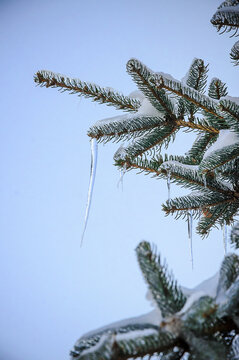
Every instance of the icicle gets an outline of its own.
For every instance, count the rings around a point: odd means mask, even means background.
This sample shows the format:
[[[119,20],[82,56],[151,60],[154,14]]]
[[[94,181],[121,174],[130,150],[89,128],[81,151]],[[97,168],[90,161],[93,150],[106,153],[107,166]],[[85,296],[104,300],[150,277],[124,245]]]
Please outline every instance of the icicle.
[[[170,194],[171,186],[171,172],[170,168],[167,172],[167,181],[168,195],[168,201],[170,201],[171,193]]]
[[[121,169],[120,167],[120,176],[119,180],[117,184],[118,189],[121,184],[121,188],[123,192],[123,179],[126,172],[126,162]]]
[[[94,138],[92,138],[91,141],[91,160],[90,179],[88,193],[87,203],[86,207],[84,223],[84,226],[81,238],[81,245],[82,247],[83,240],[87,225],[89,214],[91,203],[94,185],[96,172],[97,162],[98,151],[98,147],[97,140]]]
[[[227,226],[225,223],[223,226],[223,241],[224,251],[224,255],[228,254],[227,253]]]
[[[188,213],[188,220],[187,218],[188,224],[188,233],[189,241],[190,255],[190,259],[192,267],[193,270],[193,257],[192,240],[192,227],[193,223],[192,210],[189,210]]]

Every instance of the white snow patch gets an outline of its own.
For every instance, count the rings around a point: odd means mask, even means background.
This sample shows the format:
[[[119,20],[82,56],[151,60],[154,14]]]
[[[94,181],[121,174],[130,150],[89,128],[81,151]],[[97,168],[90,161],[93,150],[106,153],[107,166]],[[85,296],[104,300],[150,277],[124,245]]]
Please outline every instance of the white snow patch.
[[[157,330],[155,329],[143,329],[141,330],[133,330],[126,333],[120,333],[116,335],[116,340],[120,341],[121,340],[128,340],[136,338],[148,336],[152,335],[157,334]]]
[[[170,74],[162,72],[157,72],[155,73],[157,76],[161,76],[168,79],[169,80],[178,82],[179,81]]]
[[[214,276],[204,281],[198,285],[194,288],[193,289],[189,289],[185,287],[182,287],[182,290],[185,295],[188,296],[192,295],[194,293],[201,291],[204,293],[204,296],[209,296],[213,298],[217,297],[216,296],[218,280],[219,280],[219,272],[217,272]]]
[[[150,312],[140,316],[126,319],[116,322],[112,323],[108,325],[89,332],[83,335],[81,339],[80,340],[87,337],[93,336],[99,333],[100,332],[106,331],[111,329],[115,329],[129,325],[142,324],[149,324],[159,326],[159,325],[162,320],[162,318],[160,310],[156,309],[155,309]]]
[[[103,334],[100,339],[99,342],[98,342],[93,346],[89,348],[82,351],[81,356],[83,356],[90,353],[95,352],[99,349],[104,342],[108,340],[110,335],[108,334]],[[77,343],[78,343],[77,341],[76,345],[77,347]],[[113,338],[112,335],[111,337]]]
[[[239,105],[239,97],[235,97],[229,96],[228,95],[224,97],[221,99],[230,100],[232,102],[237,103],[235,104]]]
[[[120,146],[115,153],[113,159],[114,157],[114,160],[125,159],[125,158],[127,155],[127,151],[125,149],[124,144],[120,145]]]
[[[135,115],[129,114],[123,114],[125,115],[120,115],[108,118],[103,119],[98,121],[94,123],[94,126],[100,126],[109,124],[113,122],[121,122],[130,121],[132,117],[135,117]]]
[[[225,13],[232,12],[234,13],[239,12],[239,5],[234,5],[236,6],[226,6],[221,8],[216,12],[214,16],[215,16],[219,13]]]
[[[132,92],[127,96],[131,98],[140,100],[141,102],[145,99],[145,95],[139,90],[136,90]]]
[[[202,291],[194,292],[193,292],[188,298],[183,308],[176,314],[181,315],[182,315],[188,311],[194,302],[201,298],[202,296],[206,296],[205,295],[204,291],[200,290]]]
[[[198,169],[198,165],[193,165],[183,164],[177,161],[171,160],[167,161],[166,161],[161,165],[161,169],[162,168],[166,170],[172,170],[173,172],[173,169],[178,167],[192,170],[193,171],[197,171]]]
[[[137,113],[139,115],[156,116],[164,116],[164,113],[157,110],[150,102],[147,98],[144,98],[141,103],[141,105],[138,110]]]
[[[239,134],[235,133],[234,131],[228,130],[221,130],[219,134],[218,138],[208,149],[205,153],[203,157],[203,159],[204,159],[209,156],[212,152],[219,150],[226,146],[232,145],[236,143],[239,143]]]

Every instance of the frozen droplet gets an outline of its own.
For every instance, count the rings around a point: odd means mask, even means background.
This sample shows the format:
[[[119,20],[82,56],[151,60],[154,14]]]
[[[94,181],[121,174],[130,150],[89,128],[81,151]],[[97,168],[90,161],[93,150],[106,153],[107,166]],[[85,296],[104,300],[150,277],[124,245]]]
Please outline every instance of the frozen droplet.
[[[192,229],[193,223],[192,210],[189,210],[188,212],[188,216],[187,220],[188,224],[188,235],[189,241],[190,255],[190,259],[192,267],[193,270],[193,256],[192,239]]]
[[[119,180],[117,184],[118,189],[119,188],[121,184],[121,188],[123,192],[123,179],[126,172],[126,162],[123,166],[123,167],[120,168],[120,176]]]
[[[224,251],[224,255],[228,254],[227,253],[227,226],[225,223],[223,226],[223,241]]]
[[[171,189],[171,172],[170,168],[167,172],[167,181],[168,195],[168,201],[170,201],[171,195],[170,191]]]
[[[97,140],[94,138],[92,138],[91,141],[91,161],[90,176],[90,180],[89,185],[87,202],[86,207],[83,230],[81,238],[81,245],[82,247],[83,240],[87,225],[89,214],[91,203],[93,191],[95,180],[97,163],[98,151],[98,147]]]

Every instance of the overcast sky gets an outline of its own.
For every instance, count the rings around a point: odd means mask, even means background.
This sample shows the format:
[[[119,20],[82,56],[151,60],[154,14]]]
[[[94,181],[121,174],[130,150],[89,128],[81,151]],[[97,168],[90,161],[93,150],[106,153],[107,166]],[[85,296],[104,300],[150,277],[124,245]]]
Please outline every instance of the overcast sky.
[[[82,249],[80,244],[89,179],[90,163],[90,145],[86,130],[97,120],[117,115],[121,111],[52,89],[36,87],[32,77],[38,69],[47,69],[116,89],[127,95],[137,88],[125,70],[125,64],[132,57],[136,57],[155,71],[163,71],[181,80],[195,57],[204,59],[210,66],[209,78],[218,77],[227,83],[230,96],[238,96],[238,69],[230,63],[229,52],[236,39],[225,34],[220,36],[209,22],[220,2],[215,0],[208,1],[176,0],[87,1],[31,0],[1,0],[0,4],[1,74],[1,126],[0,137],[1,176],[0,199],[1,206],[0,227],[1,231],[0,272],[1,276],[0,319],[0,360],[67,360],[69,351],[77,338],[85,332],[113,321],[150,311],[151,307],[145,298],[146,287],[136,261],[134,249],[142,238],[154,243],[182,285],[192,287],[216,272],[223,257],[222,230],[215,230],[203,241],[193,232],[193,246],[195,269],[191,269],[186,223],[163,215],[161,205],[167,198],[167,186],[165,182],[131,172],[124,176],[124,192],[117,188],[119,173],[113,165],[113,155],[119,145],[115,144],[99,145],[98,169],[89,221]],[[182,133],[170,149],[171,153],[182,154],[190,148],[195,135]],[[171,192],[172,198],[184,192],[174,185]]]

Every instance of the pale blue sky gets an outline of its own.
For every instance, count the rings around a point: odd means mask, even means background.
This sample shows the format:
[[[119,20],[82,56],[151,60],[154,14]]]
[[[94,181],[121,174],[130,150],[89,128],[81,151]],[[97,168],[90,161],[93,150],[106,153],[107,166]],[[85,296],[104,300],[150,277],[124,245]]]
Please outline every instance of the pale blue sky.
[[[186,222],[164,217],[160,206],[167,198],[167,187],[165,182],[131,172],[125,175],[123,194],[117,187],[119,175],[113,164],[113,156],[118,144],[99,145],[98,169],[91,212],[82,249],[80,243],[90,170],[90,144],[86,134],[89,126],[99,119],[120,114],[117,110],[50,89],[35,87],[32,76],[38,69],[47,69],[94,82],[102,86],[111,86],[127,95],[137,88],[125,71],[125,63],[132,57],[138,58],[154,70],[169,73],[179,79],[184,76],[194,57],[199,57],[210,63],[209,79],[216,76],[228,83],[230,95],[238,96],[238,69],[230,63],[229,52],[235,40],[226,35],[219,36],[209,21],[220,2],[215,0],[207,1],[178,0],[87,1],[38,1],[0,1],[1,77],[1,186],[0,190],[1,206],[0,226],[1,230],[0,271],[1,276],[0,321],[0,360],[67,360],[70,348],[82,333],[116,320],[150,311],[150,305],[145,298],[146,288],[136,261],[134,250],[139,241],[143,239],[154,242],[180,282],[186,286],[193,286],[216,272],[223,257],[222,231],[215,231],[203,242],[196,234],[193,239],[195,270],[191,270]],[[172,151],[181,154],[190,147],[193,136],[186,134],[178,138]],[[172,189],[172,197],[182,193],[175,185]]]

